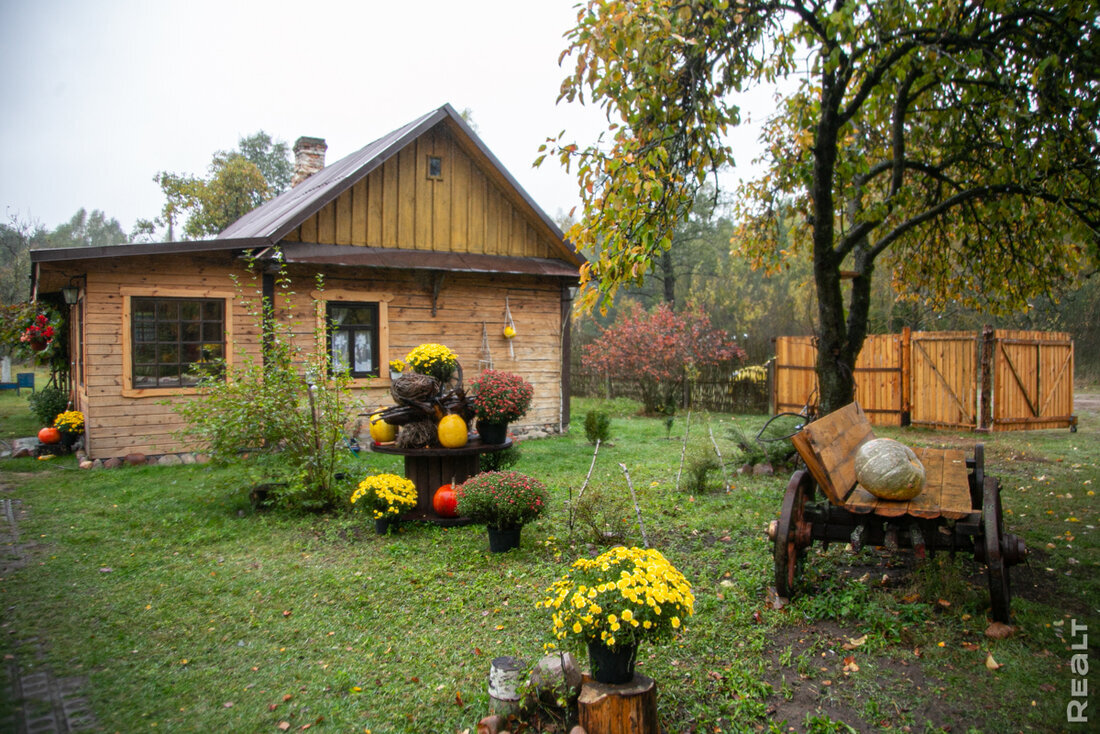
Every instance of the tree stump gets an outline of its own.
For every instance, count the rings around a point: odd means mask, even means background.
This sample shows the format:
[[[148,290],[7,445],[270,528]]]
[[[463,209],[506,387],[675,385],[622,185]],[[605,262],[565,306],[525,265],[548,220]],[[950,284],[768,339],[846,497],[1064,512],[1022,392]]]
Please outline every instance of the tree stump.
[[[659,734],[660,730],[657,712],[657,688],[654,680],[636,673],[631,682],[617,685],[599,683],[586,677],[578,701],[579,723],[588,734]]]
[[[506,715],[517,713],[520,707],[520,697],[517,690],[521,673],[525,671],[527,666],[523,660],[510,656],[503,656],[492,659],[490,668],[488,692],[490,699],[490,713]]]

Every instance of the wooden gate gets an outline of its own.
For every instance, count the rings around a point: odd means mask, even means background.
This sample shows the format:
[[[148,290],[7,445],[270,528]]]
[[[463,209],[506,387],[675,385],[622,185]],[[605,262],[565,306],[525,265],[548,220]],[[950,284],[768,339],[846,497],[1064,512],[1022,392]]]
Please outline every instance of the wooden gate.
[[[902,426],[905,409],[906,393],[905,389],[908,357],[903,335],[885,334],[867,336],[856,362],[854,372],[856,386],[855,398],[873,425],[890,426]]]
[[[905,398],[904,392],[906,359],[902,335],[868,335],[855,365],[856,398],[872,424],[902,426]],[[777,338],[773,380],[774,390],[774,412],[800,412],[806,405],[817,405],[816,346],[813,337],[792,336]]]
[[[978,428],[978,379],[980,359],[979,348],[981,342],[977,332],[912,332],[911,337],[911,423],[917,425],[961,427],[972,429]]]
[[[996,330],[992,350],[993,393],[992,402],[992,429],[997,430],[1011,430],[1057,428],[1073,424],[1073,343],[1067,333]]]
[[[817,380],[815,368],[816,356],[816,339],[808,336],[789,336],[776,338],[776,354],[772,379],[774,399],[773,413],[800,412],[805,406],[817,404]]]
[[[874,425],[917,425],[985,430],[1013,430],[1076,427],[1073,411],[1074,344],[1067,333],[999,330],[988,327],[981,332],[903,332],[899,335],[868,336],[855,367],[856,398]],[[773,382],[774,412],[798,411],[808,402],[817,403],[816,349],[813,337],[778,337]]]

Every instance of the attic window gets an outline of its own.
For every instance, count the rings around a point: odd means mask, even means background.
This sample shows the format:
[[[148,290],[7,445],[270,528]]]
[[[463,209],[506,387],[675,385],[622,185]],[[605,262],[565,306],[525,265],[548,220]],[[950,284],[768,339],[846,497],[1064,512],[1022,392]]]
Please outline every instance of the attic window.
[[[442,158],[438,156],[428,156],[427,161],[427,177],[430,179],[442,180]]]

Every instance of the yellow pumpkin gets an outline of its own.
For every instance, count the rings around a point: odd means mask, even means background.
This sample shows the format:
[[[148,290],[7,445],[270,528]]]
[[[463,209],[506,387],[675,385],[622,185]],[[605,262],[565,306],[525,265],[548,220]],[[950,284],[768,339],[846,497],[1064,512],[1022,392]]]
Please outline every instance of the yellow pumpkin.
[[[468,431],[466,423],[461,416],[453,414],[442,417],[438,425],[438,436],[440,444],[444,447],[449,448],[460,448],[466,445],[468,438]]]
[[[396,437],[396,427],[386,422],[380,417],[381,411],[377,411],[370,416],[370,433],[372,440],[378,443],[386,443],[394,441]]]

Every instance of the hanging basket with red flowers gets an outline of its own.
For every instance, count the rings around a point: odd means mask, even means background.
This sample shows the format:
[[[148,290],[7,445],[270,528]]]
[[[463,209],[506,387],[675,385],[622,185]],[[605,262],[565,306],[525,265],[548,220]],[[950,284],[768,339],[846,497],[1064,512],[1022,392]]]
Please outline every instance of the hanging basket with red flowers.
[[[52,344],[56,333],[56,328],[46,313],[38,313],[34,318],[31,324],[25,328],[20,336],[20,341],[34,352],[43,352]]]

